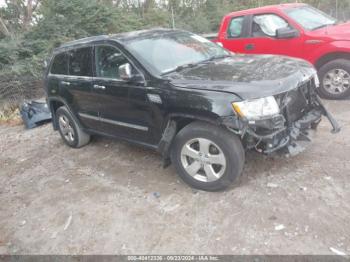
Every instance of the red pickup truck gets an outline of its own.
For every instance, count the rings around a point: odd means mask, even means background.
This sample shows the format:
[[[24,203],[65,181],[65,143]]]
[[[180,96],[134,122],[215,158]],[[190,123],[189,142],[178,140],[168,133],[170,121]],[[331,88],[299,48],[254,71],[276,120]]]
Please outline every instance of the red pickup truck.
[[[338,99],[346,97],[350,95],[350,23],[342,23],[331,17],[319,10],[305,4],[296,3],[294,4],[283,4],[252,9],[230,13],[223,18],[218,36],[214,41],[222,44],[225,48],[237,53],[260,54],[272,54],[285,55],[305,59],[314,65],[318,71],[320,82],[320,86],[319,91],[322,96],[332,99]]]

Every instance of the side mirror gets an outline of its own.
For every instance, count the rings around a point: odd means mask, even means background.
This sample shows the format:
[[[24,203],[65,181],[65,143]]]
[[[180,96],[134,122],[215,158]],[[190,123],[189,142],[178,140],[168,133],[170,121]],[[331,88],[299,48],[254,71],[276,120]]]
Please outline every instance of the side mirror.
[[[121,65],[118,69],[119,77],[123,80],[127,81],[132,79],[133,77],[132,72],[132,68],[130,64],[128,63]]]
[[[276,30],[276,38],[281,39],[287,39],[294,38],[298,36],[299,36],[299,32],[295,29],[294,28],[290,28],[286,27],[287,28],[281,28]]]

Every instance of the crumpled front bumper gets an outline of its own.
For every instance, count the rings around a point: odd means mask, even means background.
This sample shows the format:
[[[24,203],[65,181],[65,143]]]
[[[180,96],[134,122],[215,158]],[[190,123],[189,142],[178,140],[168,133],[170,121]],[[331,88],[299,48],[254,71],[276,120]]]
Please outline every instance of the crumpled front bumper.
[[[266,154],[271,154],[277,152],[285,153],[289,155],[295,155],[303,151],[307,142],[311,142],[312,131],[317,129],[318,124],[321,122],[322,116],[325,116],[329,121],[333,128],[330,132],[335,133],[340,132],[340,128],[337,122],[324,106],[321,100],[316,96],[311,107],[297,120],[289,123],[286,122],[286,117],[281,114],[272,118],[256,121],[242,121],[233,118],[229,119],[227,118],[223,120],[223,124],[242,138],[243,143],[247,149],[254,149],[259,152]]]
[[[304,142],[312,142],[311,131],[316,129],[322,118],[322,114],[321,110],[314,109],[307,113],[300,119],[292,123],[292,125],[279,133],[276,134],[270,138],[265,139],[261,139],[262,146],[260,152],[267,154],[271,154],[280,150],[287,153],[291,155],[295,155],[301,152],[305,149]]]

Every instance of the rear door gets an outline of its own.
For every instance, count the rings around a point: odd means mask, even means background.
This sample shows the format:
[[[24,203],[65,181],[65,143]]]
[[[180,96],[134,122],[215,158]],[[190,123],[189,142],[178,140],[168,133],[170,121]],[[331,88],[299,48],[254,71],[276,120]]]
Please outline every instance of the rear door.
[[[51,67],[50,67],[47,79],[47,88],[48,96],[53,97],[59,97],[62,84],[62,80],[64,82],[68,75],[68,55],[66,52],[62,52],[55,55],[52,60]]]
[[[152,143],[152,124],[152,116],[146,93],[146,89],[143,82],[131,81],[125,81],[120,78],[118,70],[120,66],[128,63],[132,65],[134,74],[140,73],[132,64],[131,62],[116,46],[102,44],[95,46],[95,74],[93,86],[93,91],[99,102],[99,113],[101,123],[99,127],[100,131],[108,134],[147,143]]]
[[[236,17],[232,17],[228,22],[226,31],[222,33],[219,37],[219,41],[222,43],[225,48],[231,51],[238,53],[246,53],[245,49],[247,44],[250,39],[248,39],[249,35],[249,27],[248,29],[249,21],[249,16],[238,16]]]
[[[82,47],[68,51],[69,75],[64,78],[61,82],[61,94],[67,101],[74,113],[77,114],[84,126],[91,129],[95,129],[99,125],[98,116],[98,102],[92,92],[93,71],[92,62],[92,54],[93,50],[92,47]]]

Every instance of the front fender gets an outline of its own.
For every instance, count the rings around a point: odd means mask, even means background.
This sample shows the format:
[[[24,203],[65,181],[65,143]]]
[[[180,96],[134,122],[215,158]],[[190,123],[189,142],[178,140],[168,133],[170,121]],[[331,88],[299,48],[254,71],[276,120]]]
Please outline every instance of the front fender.
[[[347,41],[343,40],[341,41],[334,41],[330,43],[330,46],[340,51],[349,52],[350,52],[350,41]]]
[[[320,59],[321,59],[326,56],[331,54],[342,53],[349,53],[350,55],[350,41],[345,41],[341,40],[343,41],[334,41],[324,44],[321,46],[312,50],[312,60],[311,62],[316,65]]]
[[[197,118],[201,118],[216,119],[220,117],[233,115],[233,111],[231,103],[234,102],[241,101],[242,99],[236,95],[228,92],[224,92],[208,90],[195,89],[178,87],[174,87],[174,89],[169,91],[167,98],[168,109],[171,114],[182,114],[195,116]]]

